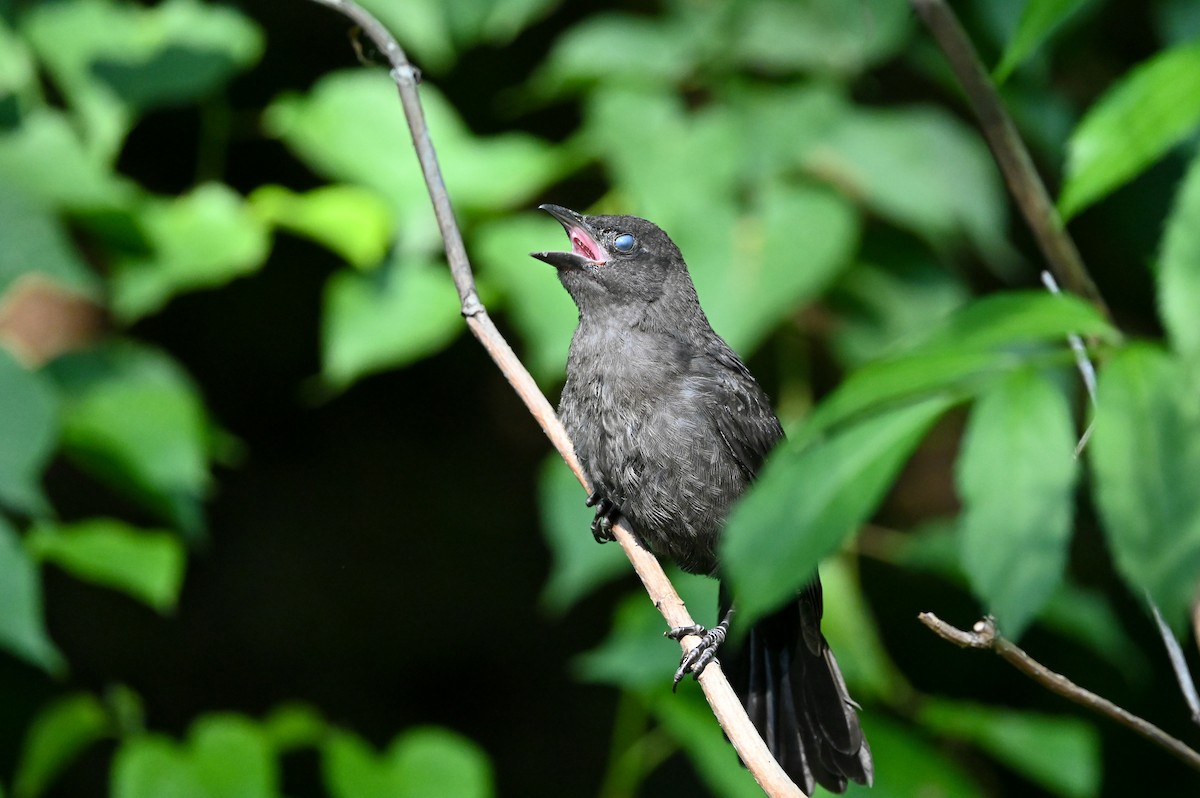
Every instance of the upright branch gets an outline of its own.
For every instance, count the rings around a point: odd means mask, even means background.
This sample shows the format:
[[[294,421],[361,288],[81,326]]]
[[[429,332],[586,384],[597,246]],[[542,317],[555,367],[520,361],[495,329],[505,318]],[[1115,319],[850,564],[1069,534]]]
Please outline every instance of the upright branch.
[[[576,458],[573,446],[553,409],[529,373],[492,322],[477,294],[472,271],[425,120],[417,86],[421,77],[391,33],[368,12],[350,0],[312,0],[337,11],[352,20],[388,59],[445,247],[447,259],[468,327],[488,352],[589,495],[591,490]],[[765,793],[773,798],[805,798],[772,757],[716,661],[709,664],[698,679],[714,715],[740,757]],[[654,603],[670,627],[692,626],[694,622],[657,560],[621,524],[613,524],[612,531]],[[697,644],[697,637],[684,637],[680,642],[685,652]]]
[[[1088,300],[1109,319],[1111,314],[1053,204],[1028,151],[970,40],[946,0],[909,0],[910,4],[929,30],[946,57],[980,123],[981,128],[1011,192],[1052,272],[1066,289]]]
[[[1049,669],[1029,656],[1025,651],[1002,636],[992,618],[988,617],[977,622],[971,631],[961,630],[943,621],[932,613],[921,613],[918,618],[939,636],[964,648],[988,649],[993,651],[1020,671],[1053,692],[1091,709],[1116,721],[1165,749],[1192,768],[1200,770],[1200,754],[1182,742],[1150,723],[1107,700],[1081,687],[1065,677]]]

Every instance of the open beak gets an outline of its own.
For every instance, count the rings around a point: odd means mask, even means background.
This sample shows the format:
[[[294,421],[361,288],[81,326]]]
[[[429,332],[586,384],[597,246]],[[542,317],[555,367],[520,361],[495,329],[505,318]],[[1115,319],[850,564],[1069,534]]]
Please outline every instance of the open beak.
[[[543,204],[538,207],[548,212],[558,220],[566,232],[571,243],[571,251],[548,251],[531,253],[532,256],[558,268],[580,268],[588,265],[603,266],[609,259],[609,253],[596,239],[594,232],[583,216],[567,208],[551,204]]]

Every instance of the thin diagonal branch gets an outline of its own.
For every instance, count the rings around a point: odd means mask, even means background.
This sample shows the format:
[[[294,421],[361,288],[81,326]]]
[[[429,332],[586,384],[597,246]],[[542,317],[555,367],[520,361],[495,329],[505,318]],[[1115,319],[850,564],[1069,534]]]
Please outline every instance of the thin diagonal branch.
[[[1165,749],[1194,769],[1200,770],[1200,754],[1182,742],[1152,724],[1109,701],[1081,687],[1065,677],[1047,668],[1000,634],[994,620],[990,616],[977,622],[971,631],[960,630],[945,622],[932,613],[921,613],[918,617],[923,623],[941,637],[962,647],[991,650],[1022,672],[1051,691],[1114,720]]]
[[[409,63],[401,47],[383,25],[369,13],[350,0],[312,0],[341,13],[356,23],[389,61],[442,236],[451,273],[461,300],[461,310],[470,328],[513,387],[587,492],[591,492],[564,428],[534,380],[493,324],[476,292],[473,274],[425,120],[418,92],[419,71]],[[714,715],[746,766],[768,797],[805,798],[771,755],[716,662],[711,663],[698,679]],[[653,555],[641,547],[629,531],[616,523],[612,530],[650,596],[670,627],[694,624],[681,599]],[[691,635],[680,641],[684,651],[690,651],[699,640]]]
[[[1060,283],[1070,291],[1088,300],[1111,320],[1111,314],[1053,204],[1033,164],[1032,159],[970,40],[949,5],[943,0],[909,0],[910,4],[929,30],[946,57],[979,121],[983,133],[1012,193],[1048,264]]]

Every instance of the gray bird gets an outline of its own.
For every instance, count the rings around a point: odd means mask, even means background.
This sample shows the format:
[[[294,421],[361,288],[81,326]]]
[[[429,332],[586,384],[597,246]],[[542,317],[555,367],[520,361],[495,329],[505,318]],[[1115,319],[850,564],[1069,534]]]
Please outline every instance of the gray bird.
[[[731,507],[754,478],[768,453],[784,435],[767,397],[736,353],[713,330],[701,307],[681,252],[655,224],[633,216],[584,216],[558,205],[541,205],[567,230],[571,251],[531,253],[552,266],[579,309],[579,323],[572,339],[559,413],[594,492],[587,502],[598,507],[592,533],[600,543],[611,539],[611,523],[620,517],[653,554],[671,559],[687,572],[719,577],[718,540]],[[721,664],[750,717],[785,772],[809,794],[815,782],[834,792],[843,792],[849,780],[870,785],[874,774],[870,751],[836,661],[819,627],[823,611],[820,579],[815,577],[791,603],[755,623],[737,651],[723,650]],[[671,629],[668,636],[699,635],[702,643],[684,657],[675,675],[675,684],[689,671],[697,677],[723,643],[734,609],[728,592],[721,586],[718,626]]]

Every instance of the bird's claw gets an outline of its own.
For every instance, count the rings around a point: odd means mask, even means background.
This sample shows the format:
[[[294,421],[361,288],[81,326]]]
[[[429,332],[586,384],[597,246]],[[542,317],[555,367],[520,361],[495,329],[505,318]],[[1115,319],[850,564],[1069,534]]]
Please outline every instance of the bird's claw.
[[[597,492],[593,492],[586,501],[586,506],[590,507],[595,506],[597,509],[591,525],[591,531],[595,540],[602,544],[616,540],[612,530],[613,519],[621,511],[609,498],[602,496]]]
[[[710,662],[714,661],[719,648],[726,638],[728,626],[724,621],[717,626],[707,630],[703,625],[694,624],[690,626],[674,627],[663,634],[677,641],[687,636],[698,636],[701,642],[684,654],[674,675],[672,690],[676,690],[678,684],[689,671],[696,680]]]

